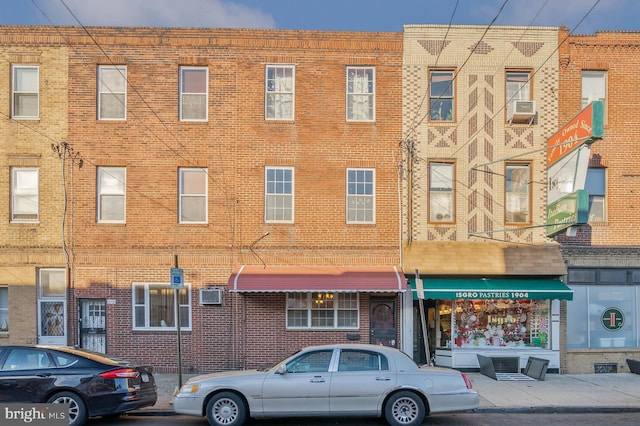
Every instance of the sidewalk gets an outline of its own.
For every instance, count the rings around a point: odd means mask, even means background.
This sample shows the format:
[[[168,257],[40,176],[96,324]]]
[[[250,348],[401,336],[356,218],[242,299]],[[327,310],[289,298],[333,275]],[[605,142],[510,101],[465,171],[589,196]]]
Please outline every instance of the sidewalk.
[[[467,373],[480,397],[480,405],[477,411],[492,412],[550,413],[591,412],[640,412],[640,375],[631,373],[589,374],[565,375],[547,374],[544,381],[496,381],[478,372]],[[132,412],[131,415],[174,415],[171,405],[172,395],[178,384],[178,374],[155,374],[158,391],[158,400],[155,406]],[[183,384],[192,376],[183,374],[182,378]]]

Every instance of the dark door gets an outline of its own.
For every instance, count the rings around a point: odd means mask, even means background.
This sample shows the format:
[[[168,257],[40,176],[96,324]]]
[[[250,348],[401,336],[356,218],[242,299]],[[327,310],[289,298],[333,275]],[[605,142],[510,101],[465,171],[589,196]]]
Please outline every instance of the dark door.
[[[95,352],[106,353],[106,299],[82,299],[80,302],[80,339],[81,347]]]
[[[397,347],[397,327],[396,302],[394,298],[371,298],[370,303],[370,343],[384,346]]]

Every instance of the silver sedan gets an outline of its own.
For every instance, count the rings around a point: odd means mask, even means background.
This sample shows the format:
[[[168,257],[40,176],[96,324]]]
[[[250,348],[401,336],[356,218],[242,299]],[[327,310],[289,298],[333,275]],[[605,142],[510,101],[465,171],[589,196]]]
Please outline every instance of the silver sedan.
[[[418,365],[406,354],[394,348],[363,344],[346,344],[307,347],[265,371],[233,371],[196,376],[188,381],[172,399],[175,413],[206,417],[211,426],[240,426],[250,417],[257,419],[285,417],[330,417],[359,416],[384,417],[391,426],[408,426],[421,424],[425,416],[434,413],[467,411],[479,407],[479,398],[466,375],[456,370]]]

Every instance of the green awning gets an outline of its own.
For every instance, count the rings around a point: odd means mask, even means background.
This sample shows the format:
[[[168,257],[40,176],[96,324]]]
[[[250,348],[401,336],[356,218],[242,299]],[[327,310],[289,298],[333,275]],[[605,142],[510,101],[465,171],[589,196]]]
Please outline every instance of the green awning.
[[[408,278],[415,299],[508,299],[512,300],[531,299],[543,300],[548,299],[573,300],[573,292],[565,283],[558,279],[482,279],[474,278],[470,279],[458,278],[422,278],[417,287],[415,278]]]

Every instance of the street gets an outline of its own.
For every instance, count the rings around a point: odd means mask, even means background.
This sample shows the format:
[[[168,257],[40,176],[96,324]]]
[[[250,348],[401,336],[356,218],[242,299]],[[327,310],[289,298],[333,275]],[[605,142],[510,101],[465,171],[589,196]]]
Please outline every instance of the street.
[[[547,414],[499,413],[471,413],[439,415],[431,416],[424,420],[423,425],[464,426],[488,426],[499,425],[538,426],[543,424],[546,426],[576,424],[583,426],[600,426],[604,424],[611,426],[637,425],[638,421],[638,412],[623,412],[621,413],[569,413]],[[88,422],[87,426],[140,426],[163,425],[187,425],[204,426],[208,425],[207,420],[188,416],[148,416],[124,415],[116,419],[93,419]],[[383,425],[387,424],[381,419],[353,418],[299,419],[255,420],[250,420],[246,425],[257,426],[341,426],[360,426]]]

